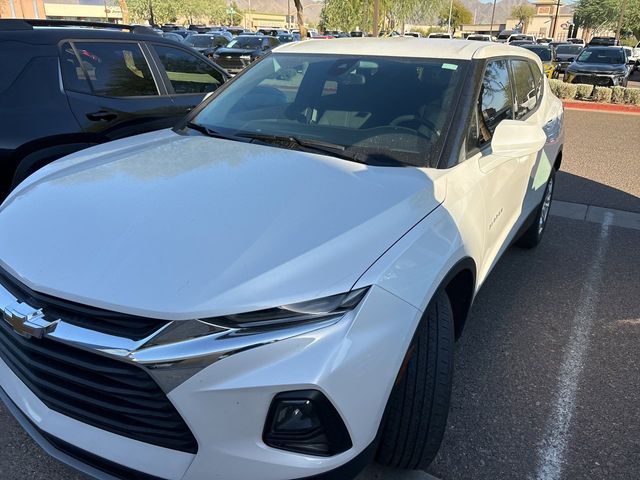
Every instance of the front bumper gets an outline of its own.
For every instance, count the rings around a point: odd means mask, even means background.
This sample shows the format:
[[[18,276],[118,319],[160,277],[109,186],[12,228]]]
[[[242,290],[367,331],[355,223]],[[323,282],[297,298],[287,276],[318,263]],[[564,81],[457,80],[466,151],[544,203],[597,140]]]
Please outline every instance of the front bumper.
[[[0,359],[0,385],[12,410],[25,418],[33,428],[26,428],[35,437],[50,438],[85,452],[85,457],[157,478],[192,480],[217,478],[227,480],[283,480],[311,477],[337,471],[347,479],[345,468],[355,474],[353,465],[360,464],[362,458],[369,458],[387,400],[421,313],[412,306],[381,288],[374,285],[357,309],[347,314],[339,321],[329,326],[239,352],[214,362],[168,392],[167,396],[185,421],[198,443],[197,453],[192,454],[145,443],[91,426],[49,408]],[[318,389],[332,402],[344,421],[353,444],[351,449],[332,457],[319,457],[283,451],[268,446],[261,440],[265,419],[272,400],[281,391]],[[98,478],[113,478],[106,468],[99,468],[63,452],[58,458]]]
[[[613,86],[622,86],[627,75],[609,74],[585,73],[581,73],[566,71],[564,79],[565,82],[576,84],[588,84],[598,86],[612,87]]]

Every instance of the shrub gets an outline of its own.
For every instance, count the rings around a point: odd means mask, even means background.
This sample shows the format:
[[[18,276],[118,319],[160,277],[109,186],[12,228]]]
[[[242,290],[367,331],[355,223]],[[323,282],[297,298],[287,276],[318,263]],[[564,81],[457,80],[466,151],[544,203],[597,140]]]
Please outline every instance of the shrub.
[[[549,79],[549,82],[550,88],[553,94],[560,98],[560,89],[562,84],[563,84],[562,80],[554,79]]]
[[[577,91],[576,98],[579,99],[588,99],[592,97],[593,91],[593,85],[585,84],[577,84],[576,87],[577,87]]]
[[[616,86],[612,87],[612,94],[611,99],[612,103],[619,104],[623,104],[624,102],[625,88],[620,86]]]
[[[626,104],[640,106],[640,89],[636,88],[626,88],[624,91],[624,103]]]
[[[559,87],[559,98],[571,100],[576,98],[577,90],[577,85],[573,84],[566,83],[562,83]]]
[[[608,87],[602,87],[596,86],[594,92],[593,96],[595,101],[599,103],[611,103],[612,93],[612,89]]]

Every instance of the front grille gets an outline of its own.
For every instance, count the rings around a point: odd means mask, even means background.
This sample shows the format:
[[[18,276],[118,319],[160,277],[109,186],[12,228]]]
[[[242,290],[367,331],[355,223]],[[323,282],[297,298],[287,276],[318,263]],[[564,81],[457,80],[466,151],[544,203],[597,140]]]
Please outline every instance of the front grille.
[[[217,64],[226,70],[233,72],[237,72],[243,69],[248,63],[248,61],[245,61],[236,56],[226,56],[222,55],[216,60]]]
[[[79,304],[40,293],[32,290],[4,272],[0,269],[0,282],[15,298],[35,308],[42,308],[47,320],[52,321],[62,318],[64,322],[106,334],[137,340],[145,338],[156,332],[169,322],[165,320],[154,319],[119,313]]]
[[[146,372],[137,366],[63,344],[50,339],[27,339],[19,335],[5,322],[0,319],[0,357],[31,391],[48,407],[62,414],[101,429],[150,444],[191,453],[197,453],[197,443],[188,427],[166,395]]]
[[[572,83],[589,84],[599,86],[613,86],[613,82],[611,78],[602,76],[590,75],[576,75]]]

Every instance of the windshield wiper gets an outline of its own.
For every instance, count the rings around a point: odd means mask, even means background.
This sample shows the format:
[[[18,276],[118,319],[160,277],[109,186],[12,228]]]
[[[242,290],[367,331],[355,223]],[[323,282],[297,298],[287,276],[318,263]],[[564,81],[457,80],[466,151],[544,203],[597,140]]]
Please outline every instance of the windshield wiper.
[[[289,147],[293,146],[296,149],[310,153],[319,153],[347,160],[366,164],[366,155],[355,152],[347,152],[346,147],[342,145],[319,141],[306,139],[300,139],[293,136],[275,135],[245,132],[237,134],[237,136],[260,142],[267,143],[283,144]]]
[[[188,122],[185,126],[188,128],[195,130],[208,136],[213,138],[217,138],[230,140],[235,141],[245,142],[246,143],[251,141],[247,139],[242,137],[233,135],[225,134],[218,131],[197,123],[193,122]]]

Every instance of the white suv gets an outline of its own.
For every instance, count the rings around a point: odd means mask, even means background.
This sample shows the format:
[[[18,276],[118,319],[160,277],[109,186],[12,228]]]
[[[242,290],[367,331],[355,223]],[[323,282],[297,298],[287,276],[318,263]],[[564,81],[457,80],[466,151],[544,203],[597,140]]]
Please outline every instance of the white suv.
[[[504,251],[514,242],[535,247],[544,233],[563,144],[563,108],[550,89],[537,56],[524,49],[482,42],[383,38],[291,43],[263,57],[199,107],[177,128],[124,139],[78,152],[43,168],[23,182],[0,207],[0,310],[0,396],[30,434],[52,455],[95,477],[250,480],[352,478],[369,460],[404,469],[424,468],[435,456],[445,429],[451,385],[454,339],[460,335],[475,295]]]

